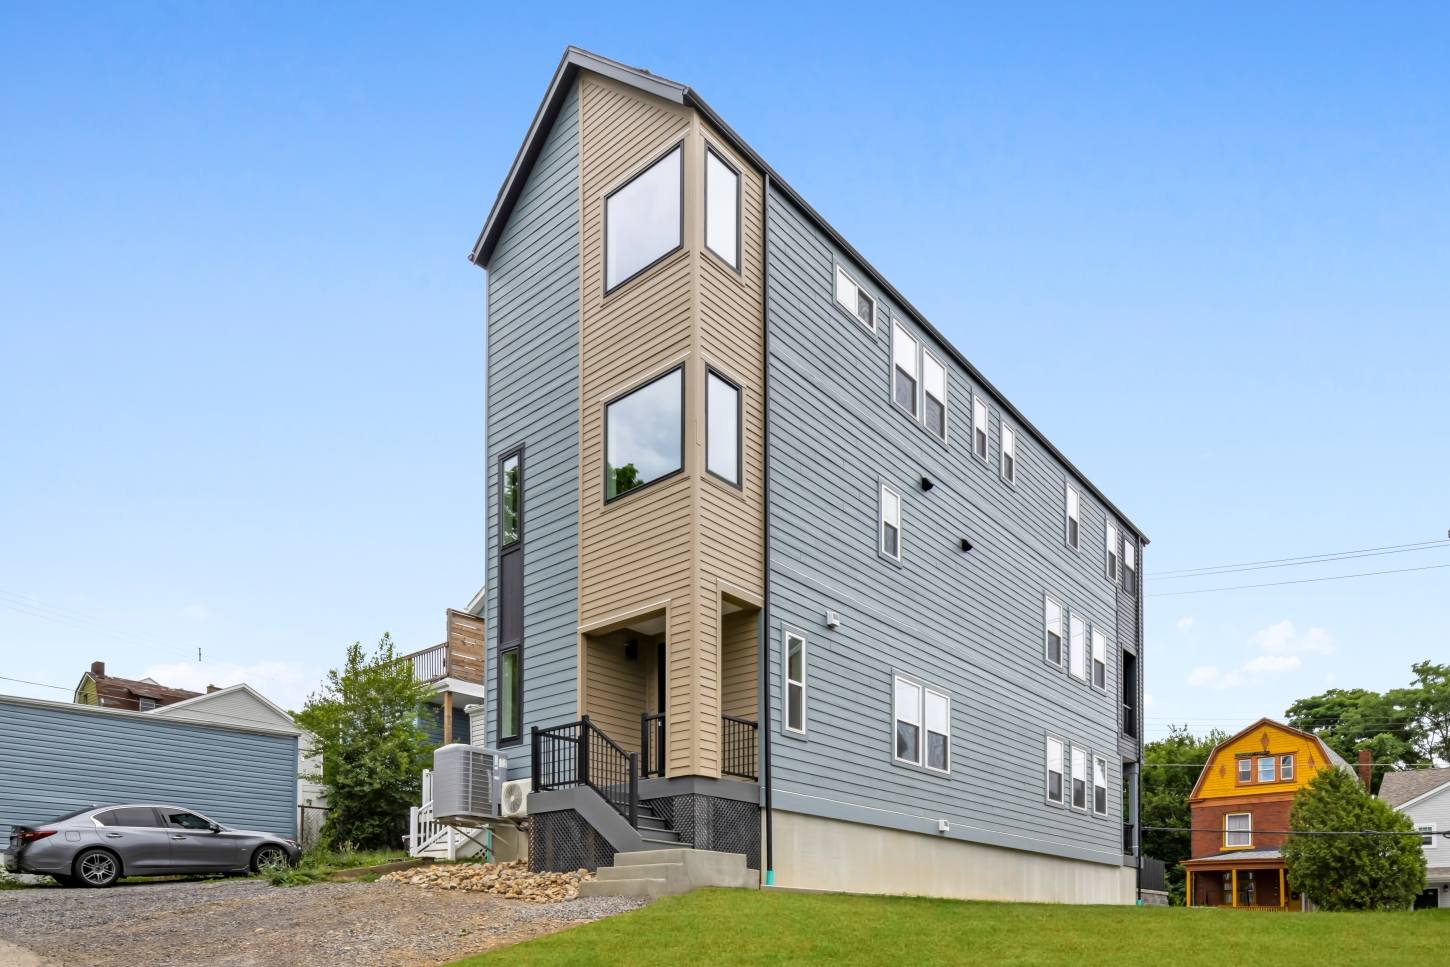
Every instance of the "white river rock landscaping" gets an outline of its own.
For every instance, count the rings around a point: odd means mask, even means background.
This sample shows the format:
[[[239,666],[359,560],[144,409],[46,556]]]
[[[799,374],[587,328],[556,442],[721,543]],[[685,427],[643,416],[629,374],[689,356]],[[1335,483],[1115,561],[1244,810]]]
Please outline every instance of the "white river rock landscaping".
[[[442,864],[393,872],[382,876],[379,881],[415,886],[426,889],[472,891],[542,904],[555,903],[576,899],[580,882],[596,880],[596,875],[584,869],[566,873],[530,873],[523,860],[504,863],[470,863]]]

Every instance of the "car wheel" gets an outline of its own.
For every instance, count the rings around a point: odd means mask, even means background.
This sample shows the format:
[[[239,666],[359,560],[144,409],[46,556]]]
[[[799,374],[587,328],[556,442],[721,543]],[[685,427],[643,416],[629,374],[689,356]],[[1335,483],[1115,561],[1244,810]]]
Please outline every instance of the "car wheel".
[[[265,845],[256,850],[252,859],[252,869],[254,873],[263,874],[284,869],[291,865],[287,852],[279,846]]]
[[[91,888],[101,888],[113,886],[120,877],[121,865],[115,854],[103,849],[89,849],[79,854],[74,861],[75,876],[80,885]]]

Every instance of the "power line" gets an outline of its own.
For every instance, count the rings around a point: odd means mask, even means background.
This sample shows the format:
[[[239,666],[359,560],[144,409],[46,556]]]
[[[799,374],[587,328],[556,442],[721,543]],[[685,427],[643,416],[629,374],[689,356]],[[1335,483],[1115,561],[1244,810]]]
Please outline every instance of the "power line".
[[[1442,564],[1429,566],[1345,575],[1248,585],[1172,592],[1159,592],[1147,594],[1144,596],[1174,596],[1200,594],[1221,591],[1321,582],[1380,575],[1404,573],[1435,569],[1450,568],[1450,564]]]
[[[1277,834],[1319,836],[1415,836],[1419,837],[1438,835],[1450,839],[1450,830],[1435,832],[1407,831],[1377,831],[1371,830],[1349,831],[1289,830],[1255,829],[1251,832],[1258,834]],[[1142,830],[1146,832],[1162,831],[1167,832],[1213,833],[1221,834],[1226,831],[1222,828],[1209,828],[1205,829],[1176,827],[1158,827],[1142,826]]]
[[[0,676],[0,680],[20,683],[30,685],[55,689],[65,691],[74,691],[71,688],[63,686],[56,686],[43,683],[39,683],[23,680]]]
[[[1152,573],[1146,576],[1146,580],[1173,579],[1192,576],[1208,576],[1212,574],[1282,567],[1399,553],[1450,546],[1450,540],[1437,539],[1433,541],[1329,553],[1292,558],[1276,559],[1239,564],[1183,569]]]

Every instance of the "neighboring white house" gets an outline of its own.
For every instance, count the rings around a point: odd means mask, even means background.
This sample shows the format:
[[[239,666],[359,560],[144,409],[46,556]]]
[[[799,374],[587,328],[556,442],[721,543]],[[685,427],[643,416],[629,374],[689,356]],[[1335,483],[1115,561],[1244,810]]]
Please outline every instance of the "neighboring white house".
[[[245,683],[225,688],[209,687],[208,693],[176,703],[155,708],[150,714],[205,723],[264,726],[268,728],[294,730],[299,736],[299,749],[297,802],[299,806],[327,806],[324,788],[303,776],[319,774],[322,768],[321,755],[313,753],[314,736],[296,725],[289,713],[270,701]]]
[[[1450,830],[1450,768],[1387,773],[1384,777],[1377,797],[1409,816],[1423,836],[1421,842],[1427,862],[1426,890],[1416,902],[1416,908],[1435,907],[1450,907],[1450,837],[1442,835]]]

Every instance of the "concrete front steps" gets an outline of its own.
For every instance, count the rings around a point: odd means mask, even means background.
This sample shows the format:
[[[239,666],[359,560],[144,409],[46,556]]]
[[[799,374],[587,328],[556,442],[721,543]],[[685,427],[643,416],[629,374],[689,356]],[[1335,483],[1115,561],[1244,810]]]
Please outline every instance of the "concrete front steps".
[[[651,897],[685,894],[698,887],[719,887],[759,889],[760,873],[746,866],[744,854],[681,848],[616,853],[614,867],[599,867],[597,880],[580,883],[580,896],[620,896]]]

